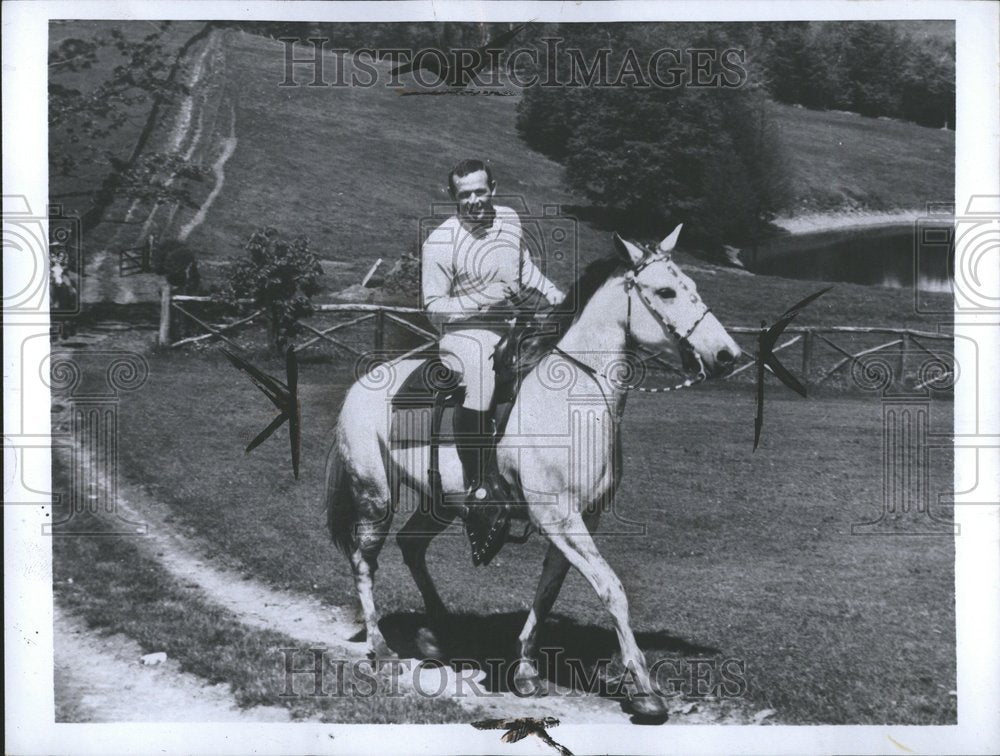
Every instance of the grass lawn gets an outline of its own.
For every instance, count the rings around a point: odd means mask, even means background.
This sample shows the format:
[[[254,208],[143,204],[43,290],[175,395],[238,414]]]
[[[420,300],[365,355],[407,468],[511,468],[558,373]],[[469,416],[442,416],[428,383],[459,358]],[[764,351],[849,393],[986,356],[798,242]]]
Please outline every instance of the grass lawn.
[[[62,607],[82,616],[89,626],[107,634],[122,633],[137,641],[145,653],[164,651],[179,662],[182,670],[197,675],[210,683],[227,683],[239,706],[277,705],[289,707],[294,718],[315,718],[330,722],[397,722],[450,723],[469,720],[471,715],[449,699],[414,696],[397,697],[387,696],[373,697],[286,695],[285,655],[279,649],[303,649],[301,643],[280,633],[250,629],[227,611],[211,605],[141,552],[130,538],[114,537],[72,536],[73,529],[100,533],[102,522],[85,513],[74,515],[62,537],[53,539],[53,592]],[[344,668],[343,689],[356,683],[360,690],[370,690],[370,677],[352,678],[349,666]],[[54,464],[54,482],[64,490],[67,484],[65,467]],[[327,690],[336,690],[336,673],[327,672]],[[293,691],[309,692],[311,683],[307,680],[302,688],[299,681],[293,682]]]
[[[652,658],[709,652],[746,661],[754,705],[777,707],[784,722],[923,723],[955,721],[955,703],[947,692],[955,687],[952,538],[851,535],[851,523],[872,519],[881,502],[881,404],[874,399],[829,395],[808,402],[773,391],[761,450],[751,455],[753,406],[749,387],[706,387],[665,397],[634,396],[630,402],[625,428],[626,474],[616,515],[645,525],[647,532],[601,536],[600,547],[626,584],[640,641]],[[302,367],[303,457],[301,480],[292,479],[286,443],[277,437],[246,457],[241,446],[271,418],[266,402],[228,364],[214,355],[174,353],[151,356],[149,385],[122,402],[120,447],[127,474],[172,506],[179,524],[201,533],[254,577],[343,606],[355,601],[348,563],[328,542],[320,500],[328,436],[348,374],[343,363],[313,361]],[[466,636],[457,651],[475,654],[489,637],[493,654],[509,654],[539,571],[544,546],[537,537],[523,547],[509,546],[488,569],[472,569],[464,536],[454,527],[434,542],[428,559],[447,603],[460,614],[455,631]],[[590,660],[613,654],[616,647],[610,623],[587,585],[573,574],[555,610],[565,615],[542,639]],[[381,563],[376,591],[390,644],[408,645],[421,602],[393,543],[388,544]],[[951,459],[934,455],[930,472],[931,493],[951,487]],[[951,427],[951,402],[934,402],[932,427]],[[623,530],[615,516],[606,516],[603,531]]]

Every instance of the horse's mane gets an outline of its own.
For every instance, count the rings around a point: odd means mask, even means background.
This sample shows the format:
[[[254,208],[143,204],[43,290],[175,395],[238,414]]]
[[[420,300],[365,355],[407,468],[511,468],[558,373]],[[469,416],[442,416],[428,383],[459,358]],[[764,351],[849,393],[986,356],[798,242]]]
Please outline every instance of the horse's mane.
[[[576,321],[594,295],[609,278],[623,266],[621,260],[615,256],[608,256],[589,263],[577,280],[570,288],[564,300],[552,310],[546,322],[558,324],[561,336]]]
[[[579,317],[589,302],[605,282],[624,266],[621,260],[614,255],[591,262],[570,288],[562,302],[550,310],[546,317],[540,324],[542,333],[531,335],[521,339],[519,347],[519,362],[521,370],[530,369],[544,356],[553,350],[572,325]]]

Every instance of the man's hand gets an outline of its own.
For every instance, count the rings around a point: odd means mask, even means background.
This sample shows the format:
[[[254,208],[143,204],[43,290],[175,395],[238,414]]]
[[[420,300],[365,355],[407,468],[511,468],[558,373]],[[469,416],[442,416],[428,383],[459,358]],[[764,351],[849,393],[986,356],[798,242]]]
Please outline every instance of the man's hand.
[[[506,301],[516,308],[519,307],[522,302],[523,298],[522,292],[509,284],[504,284],[504,297]]]
[[[549,303],[542,293],[530,287],[526,288],[518,288],[508,283],[497,283],[489,284],[481,290],[479,298],[484,302],[478,306],[480,311],[496,310],[500,312],[534,312],[548,307]]]
[[[480,311],[496,307],[501,307],[508,301],[510,288],[508,285],[498,282],[487,284],[479,293],[479,299],[483,301],[478,305]]]

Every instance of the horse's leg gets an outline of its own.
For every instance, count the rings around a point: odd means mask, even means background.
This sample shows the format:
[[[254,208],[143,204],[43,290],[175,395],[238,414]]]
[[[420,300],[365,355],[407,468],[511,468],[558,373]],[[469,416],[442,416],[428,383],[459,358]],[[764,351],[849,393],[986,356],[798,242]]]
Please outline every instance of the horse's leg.
[[[368,655],[375,658],[382,659],[392,658],[396,655],[391,651],[385,641],[378,624],[378,616],[374,601],[374,578],[377,567],[377,557],[373,554],[367,553],[359,546],[351,553],[350,558],[363,618],[366,630],[366,643],[369,649]]]
[[[541,695],[545,692],[540,680],[536,662],[537,650],[537,632],[540,625],[544,622],[556,600],[570,565],[560,549],[550,543],[544,562],[533,603],[525,624],[519,636],[520,657],[514,679],[514,687],[518,693],[525,696],[534,695]]]
[[[351,496],[355,514],[347,548],[366,630],[369,655],[379,658],[393,658],[395,654],[388,647],[379,627],[379,619],[374,599],[374,584],[378,556],[388,535],[393,516],[393,505],[390,498],[388,482],[383,472],[374,465],[355,465],[350,477]]]
[[[640,715],[652,717],[665,717],[667,713],[666,707],[653,690],[644,656],[639,648],[629,622],[628,601],[621,581],[599,552],[581,517],[573,516],[543,524],[544,532],[548,539],[583,576],[591,585],[613,618],[622,654],[626,677],[632,675],[636,690],[630,701],[633,710]]]
[[[411,516],[397,534],[396,538],[404,560],[422,596],[431,628],[442,629],[447,616],[447,609],[438,592],[428,571],[426,561],[426,552],[432,539],[447,528],[451,521],[432,512],[427,499],[423,498],[420,506]],[[422,653],[430,657],[438,657],[442,656],[438,641],[431,629],[423,629],[418,635],[418,645]]]

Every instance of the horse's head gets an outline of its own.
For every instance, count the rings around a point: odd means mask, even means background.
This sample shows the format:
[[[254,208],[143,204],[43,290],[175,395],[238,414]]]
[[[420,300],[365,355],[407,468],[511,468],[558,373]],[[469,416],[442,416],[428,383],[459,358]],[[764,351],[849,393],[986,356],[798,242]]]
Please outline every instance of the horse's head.
[[[625,285],[629,298],[626,328],[634,340],[646,348],[659,351],[675,343],[688,367],[703,369],[708,376],[717,377],[730,372],[741,352],[740,348],[698,295],[695,283],[683,273],[670,256],[681,230],[680,225],[654,249],[646,249],[615,235],[616,251],[628,267],[625,277]]]

